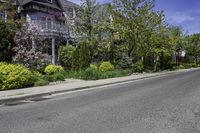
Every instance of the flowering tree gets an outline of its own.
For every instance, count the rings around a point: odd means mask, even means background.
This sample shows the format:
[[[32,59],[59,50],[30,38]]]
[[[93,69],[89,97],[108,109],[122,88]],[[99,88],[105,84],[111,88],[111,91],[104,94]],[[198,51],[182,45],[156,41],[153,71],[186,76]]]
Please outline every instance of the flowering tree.
[[[42,42],[44,41],[39,37],[40,28],[36,25],[30,24],[26,24],[22,27],[21,31],[16,34],[14,39],[16,44],[16,45],[14,48],[15,55],[13,59],[14,62],[25,65],[27,67],[41,71],[43,70],[43,69],[46,65],[51,63],[51,59],[49,55],[42,52],[43,46]],[[34,44],[32,44],[33,40],[34,38],[35,44],[37,43],[38,44],[34,46]]]

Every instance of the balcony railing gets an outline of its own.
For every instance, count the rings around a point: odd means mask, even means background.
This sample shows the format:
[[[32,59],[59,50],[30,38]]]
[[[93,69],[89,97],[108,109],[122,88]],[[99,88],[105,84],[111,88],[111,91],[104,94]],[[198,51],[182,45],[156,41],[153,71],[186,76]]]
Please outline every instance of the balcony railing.
[[[70,37],[69,36],[69,30],[67,26],[63,23],[55,21],[50,21],[36,20],[32,20],[29,22],[30,26],[37,27],[38,29],[39,35],[54,36]]]

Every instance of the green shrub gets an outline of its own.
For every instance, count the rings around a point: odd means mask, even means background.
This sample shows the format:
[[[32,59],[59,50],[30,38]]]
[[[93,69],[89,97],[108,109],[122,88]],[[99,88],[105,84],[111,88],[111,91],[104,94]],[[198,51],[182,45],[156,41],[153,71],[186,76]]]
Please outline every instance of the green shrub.
[[[115,71],[109,71],[101,73],[101,77],[99,78],[103,79],[112,78],[120,76],[118,75],[120,74]]]
[[[56,74],[54,73],[64,72],[64,70],[62,66],[54,65],[49,65],[45,68],[44,72],[49,75]]]
[[[0,90],[1,90],[3,86],[3,82],[5,79],[5,77],[4,76],[0,74]]]
[[[122,69],[127,69],[131,68],[132,61],[127,55],[123,55],[119,61],[117,63],[117,68]]]
[[[98,69],[94,68],[87,68],[84,72],[83,76],[82,74],[82,79],[87,80],[95,80],[99,79],[100,75],[100,73]]]
[[[1,85],[2,90],[12,89],[16,89],[20,88],[29,87],[33,85],[34,83],[32,72],[27,68],[21,65],[15,64],[0,63],[0,75],[2,75],[3,79],[2,85]]]
[[[114,70],[114,66],[109,62],[102,62],[100,66],[99,65],[99,69],[101,72],[105,72]]]
[[[69,71],[65,74],[65,78],[69,78],[80,79],[83,77],[84,73],[84,71],[82,70],[78,70],[80,71]]]
[[[134,72],[139,72],[140,73],[144,71],[144,66],[142,62],[140,61],[136,62],[134,65],[133,63],[132,70]]]
[[[114,71],[110,71],[101,73],[101,77],[99,78],[104,79],[118,77],[127,76],[131,74],[131,71],[127,70],[116,70]]]
[[[72,56],[72,69],[73,71],[77,71],[80,70],[80,64],[79,60],[80,62],[79,55],[79,50],[77,47],[75,51],[73,51]]]
[[[56,81],[64,81],[65,80],[65,76],[61,73],[57,73],[51,76],[53,76],[55,80]]]
[[[59,57],[61,65],[68,69],[71,69],[72,65],[72,58],[73,52],[74,52],[76,48],[70,45],[68,46],[61,46],[59,49]]]
[[[43,78],[43,79],[48,81],[51,82],[55,82],[55,77],[54,79],[53,75],[45,75]]]
[[[184,65],[180,65],[179,64],[178,69],[185,69]]]
[[[198,67],[198,64],[194,63],[192,63],[191,62],[190,67],[194,67],[194,68]]]
[[[98,69],[97,65],[95,64],[90,64],[90,68],[97,69]]]
[[[72,57],[72,70],[77,71],[79,70],[88,68],[90,64],[91,60],[89,48],[88,45],[90,44],[86,41],[84,41],[80,43],[79,46],[81,47],[75,48],[77,49],[73,52]]]
[[[4,20],[0,18],[0,52],[1,50],[0,55],[0,62],[3,61],[7,62],[11,62],[12,60],[13,54],[14,56],[13,47],[15,46],[14,37],[18,29],[16,21],[15,23],[8,21],[9,22],[2,21]],[[0,6],[2,4],[1,2]]]
[[[49,81],[50,82],[63,81],[65,80],[65,77],[63,73],[56,73],[52,75],[45,75],[43,79]]]
[[[179,69],[185,69],[184,65],[178,65],[180,66],[176,66],[175,65],[174,70]]]
[[[84,69],[88,68],[91,62],[90,52],[89,47],[89,42],[85,41],[84,41],[80,43],[79,56],[80,69]]]
[[[35,87],[40,86],[44,86],[49,84],[49,81],[42,79],[38,79],[40,80],[37,80],[34,84]]]

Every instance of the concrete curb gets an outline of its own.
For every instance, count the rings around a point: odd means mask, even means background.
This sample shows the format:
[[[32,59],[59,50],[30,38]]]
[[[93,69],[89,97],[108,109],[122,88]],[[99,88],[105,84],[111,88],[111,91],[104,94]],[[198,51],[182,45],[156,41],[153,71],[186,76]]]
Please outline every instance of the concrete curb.
[[[153,75],[149,75],[142,77],[129,79],[120,81],[116,81],[108,83],[88,86],[78,87],[70,89],[53,91],[49,92],[43,92],[39,94],[29,94],[22,96],[24,95],[18,96],[16,94],[16,97],[8,97],[0,99],[0,104],[5,104],[9,103],[14,102],[25,100],[28,100],[26,101],[33,99],[37,97],[40,97],[49,96],[53,94],[57,94],[67,92],[71,92],[81,90],[83,90],[96,87],[101,87],[109,85],[113,85],[121,83],[127,83],[125,82],[135,81],[139,80],[152,78],[155,77],[163,76],[176,73],[180,73],[182,71],[169,71],[171,72],[166,72],[160,73]],[[195,70],[197,69],[192,69]],[[185,72],[184,70],[183,72]]]

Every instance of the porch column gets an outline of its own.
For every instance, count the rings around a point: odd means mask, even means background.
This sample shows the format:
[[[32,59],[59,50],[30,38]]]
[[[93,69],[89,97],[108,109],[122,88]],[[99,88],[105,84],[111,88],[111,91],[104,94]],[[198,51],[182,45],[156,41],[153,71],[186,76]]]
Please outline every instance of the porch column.
[[[7,14],[7,10],[5,10],[5,19],[4,17],[5,21],[6,23],[7,21],[8,15]]]
[[[69,43],[69,40],[67,39],[66,44],[68,47]]]
[[[76,11],[74,7],[73,10],[73,18],[76,18]]]
[[[52,38],[52,64],[55,64],[56,60],[55,53],[55,38]]]
[[[33,36],[32,38],[32,49],[36,50],[35,49],[36,45],[35,44],[35,40]]]

